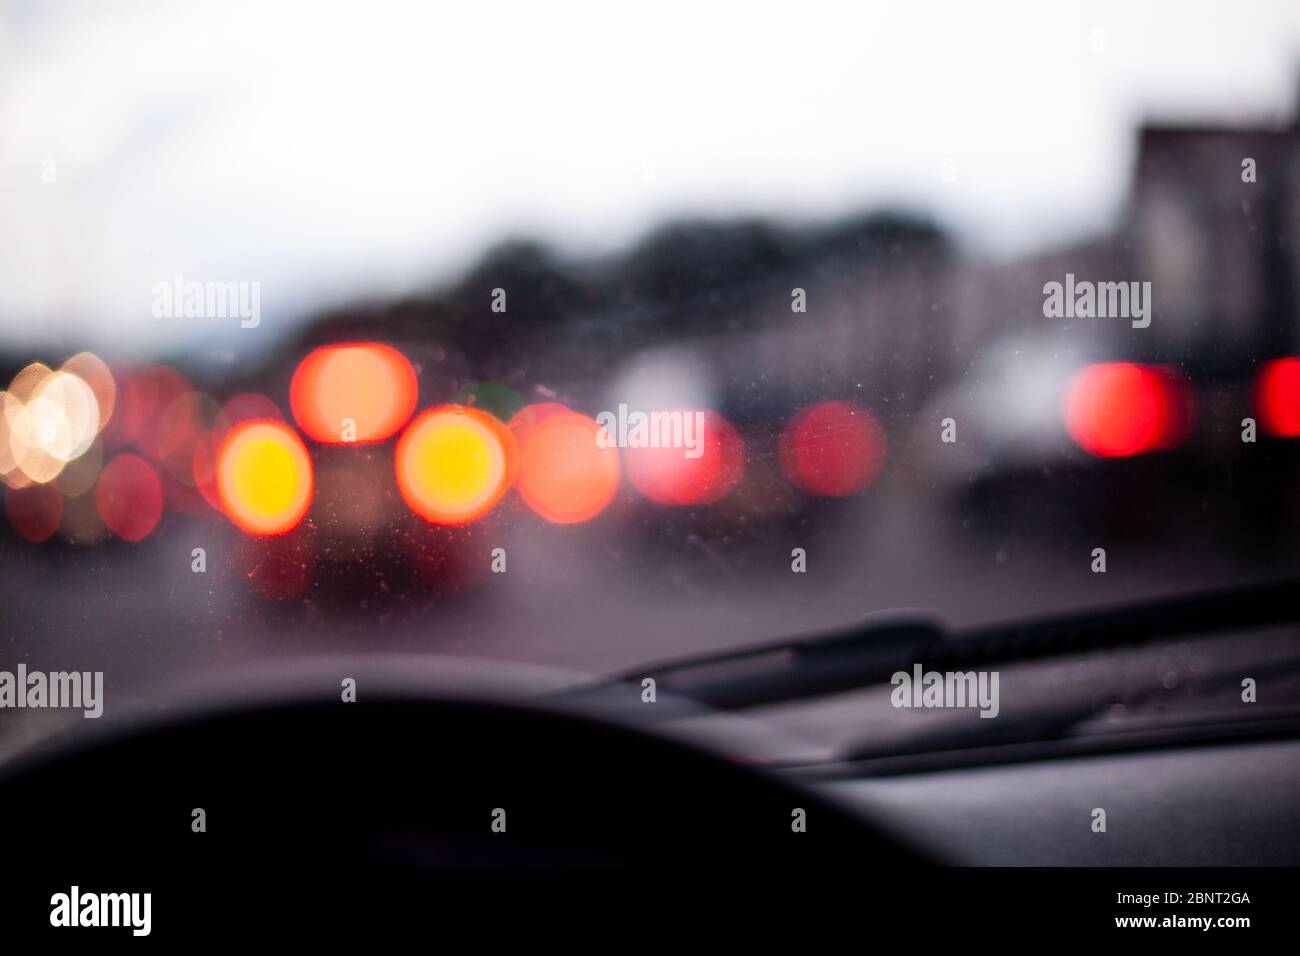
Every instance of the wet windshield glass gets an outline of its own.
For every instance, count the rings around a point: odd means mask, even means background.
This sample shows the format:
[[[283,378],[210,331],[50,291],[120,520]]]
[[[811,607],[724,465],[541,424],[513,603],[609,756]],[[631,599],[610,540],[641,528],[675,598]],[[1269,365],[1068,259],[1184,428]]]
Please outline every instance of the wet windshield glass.
[[[813,2],[798,19],[747,4],[615,15],[600,5],[250,7],[17,3],[0,20],[0,415],[2,669],[104,671],[110,692],[132,700],[222,665],[341,652],[477,656],[596,673],[840,626],[875,610],[924,606],[959,626],[1276,578],[1300,570],[1300,150],[1296,7],[1266,2],[1179,19],[1156,9],[905,4],[888,13]]]

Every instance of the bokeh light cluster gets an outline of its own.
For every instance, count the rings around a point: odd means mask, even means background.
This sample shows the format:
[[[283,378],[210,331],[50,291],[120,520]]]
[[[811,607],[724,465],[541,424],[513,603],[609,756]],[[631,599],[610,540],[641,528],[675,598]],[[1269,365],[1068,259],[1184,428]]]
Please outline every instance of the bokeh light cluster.
[[[646,502],[667,508],[700,508],[721,503],[740,488],[766,434],[747,437],[714,409],[664,408],[669,415],[698,416],[702,427],[696,454],[679,447],[615,447],[593,417],[555,400],[528,404],[512,387],[488,380],[461,386],[447,402],[419,410],[418,369],[391,345],[361,342],[317,348],[298,364],[288,390],[289,421],[271,397],[246,391],[221,402],[195,388],[179,371],[164,365],[112,369],[99,357],[83,351],[56,368],[35,362],[18,371],[0,396],[0,477],[5,489],[4,513],[18,534],[35,543],[60,535],[73,543],[97,543],[111,536],[134,543],[149,538],[168,510],[197,515],[219,512],[254,539],[287,535],[308,519],[318,489],[317,466],[326,446],[372,446],[393,440],[391,453],[329,459],[324,506],[336,513],[332,527],[357,535],[383,520],[388,497],[431,526],[463,527],[483,520],[510,494],[546,523],[565,525],[588,523],[609,510],[625,488]],[[1114,362],[1085,366],[1067,384],[1060,418],[1066,432],[1080,448],[1098,457],[1125,457],[1173,447],[1187,437],[1192,417],[1191,389],[1178,372],[1168,367]],[[877,480],[886,464],[887,431],[867,407],[832,399],[800,407],[775,433],[775,458],[783,481],[806,497],[840,498],[860,494]],[[1264,362],[1255,380],[1254,403],[1264,433],[1300,438],[1300,357]]]
[[[0,477],[5,487],[4,512],[14,531],[35,544],[57,536],[77,545],[147,541],[171,513],[193,519],[219,515],[242,534],[236,558],[253,591],[287,601],[396,532],[407,541],[400,549],[416,577],[444,590],[482,579],[484,557],[496,543],[488,517],[505,502],[545,524],[573,526],[593,522],[619,504],[689,510],[719,505],[743,487],[753,454],[779,463],[779,476],[805,496],[843,497],[861,492],[882,472],[885,453],[884,429],[867,409],[846,401],[823,402],[800,409],[783,427],[746,435],[717,411],[705,408],[662,409],[701,425],[689,455],[683,447],[616,447],[592,415],[558,401],[527,402],[513,386],[481,380],[445,392],[447,400],[421,405],[419,368],[391,344],[356,342],[311,349],[294,369],[283,405],[261,393],[241,392],[221,399],[195,386],[181,371],[166,365],[113,366],[86,352],[57,367],[34,363],[20,370],[0,396]],[[777,439],[779,456],[766,452]]]

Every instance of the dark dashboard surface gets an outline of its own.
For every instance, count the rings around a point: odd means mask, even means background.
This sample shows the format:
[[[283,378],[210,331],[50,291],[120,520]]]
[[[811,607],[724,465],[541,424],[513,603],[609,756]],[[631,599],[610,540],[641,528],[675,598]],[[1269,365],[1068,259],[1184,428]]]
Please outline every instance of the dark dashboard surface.
[[[1025,866],[1296,866],[1300,859],[1300,740],[1285,740],[1076,758],[823,784],[827,791],[864,809],[958,865]],[[1093,832],[1094,809],[1105,810],[1106,832]]]

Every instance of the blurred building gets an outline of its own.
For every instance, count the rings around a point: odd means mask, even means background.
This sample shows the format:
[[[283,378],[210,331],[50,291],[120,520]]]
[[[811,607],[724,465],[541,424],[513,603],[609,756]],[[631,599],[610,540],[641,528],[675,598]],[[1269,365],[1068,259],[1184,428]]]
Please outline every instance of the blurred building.
[[[1142,129],[1131,206],[1121,234],[1135,274],[1153,281],[1156,315],[1147,349],[1194,357],[1208,368],[1231,371],[1271,354],[1294,351],[1297,346],[1296,278],[1300,268],[1300,139],[1296,128],[1282,129],[1151,126]],[[1253,178],[1245,170],[1253,162]]]
[[[730,338],[715,345],[725,378],[737,387],[758,368],[780,394],[819,392],[858,395],[887,415],[912,411],[936,388],[959,379],[985,349],[1002,340],[1046,337],[1096,358],[1176,362],[1194,379],[1247,376],[1262,358],[1300,351],[1300,129],[1151,125],[1141,128],[1129,199],[1115,232],[1008,262],[993,262],[914,248],[882,258],[861,269],[844,262],[847,271],[808,283],[809,314],[790,316],[777,296],[745,342]],[[1116,318],[1048,319],[1043,316],[1044,283],[1064,280],[1067,273],[1092,282],[1151,281],[1152,324],[1143,330]],[[1246,174],[1244,161],[1253,160],[1253,182]]]

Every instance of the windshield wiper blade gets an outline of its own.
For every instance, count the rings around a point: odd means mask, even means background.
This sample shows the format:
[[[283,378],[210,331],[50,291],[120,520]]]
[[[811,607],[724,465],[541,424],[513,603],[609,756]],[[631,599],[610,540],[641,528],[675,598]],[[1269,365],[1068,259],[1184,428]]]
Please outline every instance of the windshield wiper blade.
[[[654,679],[657,689],[714,708],[738,710],[765,704],[849,690],[887,680],[901,660],[918,660],[944,642],[944,629],[934,618],[904,613],[873,617],[856,627],[827,634],[803,637],[738,651],[691,658],[675,662],[648,665],[605,680],[584,690],[590,691]]]
[[[955,663],[970,665],[990,660],[1009,661],[1082,652],[1097,648],[1140,644],[1159,639],[1176,638],[1289,623],[1300,621],[1300,579],[1288,579],[1280,581],[1216,589],[1194,594],[1143,601],[1097,611],[1087,611],[969,629],[955,636],[949,647]]]
[[[781,641],[756,648],[647,665],[582,688],[583,694],[653,678],[658,688],[707,706],[736,710],[861,688],[888,681],[894,673],[920,664],[927,670],[963,669],[990,662],[1006,663],[1188,636],[1300,621],[1300,580],[1291,579],[1135,603],[1107,609],[1051,616],[948,633],[935,618],[915,611],[872,617],[847,630]]]

